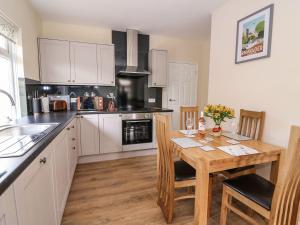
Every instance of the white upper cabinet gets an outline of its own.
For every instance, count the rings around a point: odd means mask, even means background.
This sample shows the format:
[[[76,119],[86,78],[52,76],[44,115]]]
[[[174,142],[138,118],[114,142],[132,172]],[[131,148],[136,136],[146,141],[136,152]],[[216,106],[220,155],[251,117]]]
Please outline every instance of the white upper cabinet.
[[[40,78],[42,83],[65,84],[71,84],[70,71],[70,54],[69,41],[54,40],[46,39],[39,39],[39,49],[40,71]]]
[[[94,115],[82,115],[80,118],[80,126],[81,146],[81,154],[82,156],[91,155],[95,155],[100,154],[99,147],[100,138],[99,135],[98,115],[96,114]]]
[[[0,197],[0,225],[18,225],[17,214],[15,202],[15,200],[13,188],[11,185]]]
[[[115,66],[114,45],[107,45],[69,41],[46,39],[39,39],[39,50],[40,72],[41,82],[47,84],[92,85],[115,86]]]
[[[152,74],[148,76],[148,86],[151,87],[165,87],[167,86],[168,62],[168,51],[164,50],[158,50],[154,49],[150,51],[149,56],[149,68],[151,73]]]
[[[99,119],[100,139],[100,152],[101,154],[106,153],[122,152],[122,124],[121,115],[119,114],[101,114],[103,115],[99,115]]]
[[[51,154],[54,149],[47,147],[22,173],[17,179],[14,183],[15,196],[16,200],[17,211],[18,221],[19,225],[57,225],[57,220],[55,210],[55,199],[53,183],[53,155]]]
[[[97,46],[98,45],[94,44],[75,42],[70,42],[70,50],[71,72],[71,79],[72,83],[77,84],[97,84],[98,82],[97,63]]]
[[[98,71],[98,81],[100,85],[113,86],[115,85],[115,62],[114,49],[114,45],[97,45],[97,51]]]

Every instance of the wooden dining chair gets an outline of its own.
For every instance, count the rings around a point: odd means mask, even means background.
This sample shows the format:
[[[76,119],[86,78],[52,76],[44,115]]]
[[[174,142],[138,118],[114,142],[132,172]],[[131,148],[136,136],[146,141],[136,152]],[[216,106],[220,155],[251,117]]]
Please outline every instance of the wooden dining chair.
[[[158,151],[157,158],[158,180],[158,200],[157,202],[161,209],[165,218],[167,223],[171,223],[173,219],[173,214],[175,205],[175,201],[186,199],[195,198],[195,194],[190,192],[188,188],[194,187],[196,182],[195,179],[196,172],[195,169],[185,162],[180,160],[174,162],[172,149],[170,145],[170,116],[157,114],[155,115],[156,125],[156,130]],[[180,194],[175,194],[175,190],[180,188],[187,188],[187,193],[184,192]]]
[[[187,118],[191,118],[194,122],[194,128],[192,129],[198,129],[198,115],[199,107],[197,106],[181,106],[180,109],[180,128],[181,130],[185,130],[186,128],[186,122]]]
[[[237,133],[241,135],[246,136],[252,139],[260,141],[262,138],[263,131],[265,118],[265,112],[261,111],[261,112],[245,110],[246,109],[242,109],[241,108],[240,113],[239,125]],[[248,167],[244,167],[232,169],[220,172],[227,178],[232,178],[248,174],[252,174],[257,172],[256,171],[255,166],[246,166]]]
[[[258,225],[258,224],[254,219],[231,204],[231,198],[236,199],[256,212],[268,220],[268,225],[294,225],[298,224],[297,217],[300,199],[300,170],[299,166],[300,156],[300,127],[292,126],[291,131],[288,150],[282,154],[280,161],[280,166],[278,180],[276,185],[265,179],[255,174],[251,174],[231,179],[225,180],[223,184],[223,192],[220,221],[220,225],[226,225],[227,215],[229,210],[233,212],[241,217],[251,224]]]

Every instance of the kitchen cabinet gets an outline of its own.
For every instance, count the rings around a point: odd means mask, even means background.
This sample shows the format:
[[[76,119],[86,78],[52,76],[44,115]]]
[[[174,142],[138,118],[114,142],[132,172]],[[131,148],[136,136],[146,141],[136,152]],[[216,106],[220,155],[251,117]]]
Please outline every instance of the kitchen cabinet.
[[[71,84],[70,71],[70,54],[69,41],[54,40],[46,39],[39,39],[39,52],[40,74],[40,78],[42,83],[53,84]]]
[[[41,38],[39,41],[39,52],[40,74],[42,83],[51,84],[83,85],[92,85],[115,86],[115,68],[114,45],[108,45],[89,43],[48,39]]]
[[[18,221],[19,225],[58,225],[56,218],[55,205],[54,183],[53,170],[53,153],[52,155],[53,147],[48,146],[26,169],[17,179],[13,184],[15,192],[16,204],[17,209]]]
[[[97,51],[98,71],[98,83],[101,85],[111,86],[115,86],[115,62],[114,49],[114,45],[97,45]]]
[[[107,153],[122,152],[122,125],[121,114],[101,114],[103,115],[99,115],[99,120],[100,140],[100,154]]]
[[[67,126],[66,131],[67,129],[68,147],[68,155],[69,169],[70,185],[77,165],[78,157],[77,138],[76,139],[77,133],[77,120],[76,118]]]
[[[18,225],[17,216],[17,214],[15,202],[14,191],[12,186],[10,186],[0,197],[0,225]]]
[[[152,49],[149,54],[149,68],[151,73],[148,77],[148,86],[151,87],[165,87],[167,86],[168,62],[168,51],[164,50],[160,50]]]
[[[60,224],[61,218],[62,218],[65,206],[69,191],[70,184],[71,179],[69,175],[69,169],[68,146],[68,138],[66,129],[65,129],[52,141],[50,145],[54,152],[54,183],[55,191],[56,207],[56,211],[58,220],[58,224]]]
[[[82,115],[80,118],[80,128],[81,148],[81,155],[83,156],[100,154],[99,141],[100,143],[99,128],[99,122],[98,115],[94,114],[96,115]]]
[[[98,83],[97,60],[97,46],[98,45],[94,44],[75,42],[70,42],[70,51],[71,73],[71,82],[74,84],[96,84]]]

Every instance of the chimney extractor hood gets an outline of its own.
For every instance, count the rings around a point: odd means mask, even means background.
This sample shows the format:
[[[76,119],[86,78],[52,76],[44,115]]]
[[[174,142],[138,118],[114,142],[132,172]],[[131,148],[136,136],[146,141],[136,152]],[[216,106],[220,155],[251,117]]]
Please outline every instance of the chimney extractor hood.
[[[137,76],[148,75],[151,73],[143,68],[139,68],[138,65],[138,31],[136,30],[129,29],[126,31],[127,35],[127,65],[126,67],[121,69],[118,71],[118,75],[127,75]]]

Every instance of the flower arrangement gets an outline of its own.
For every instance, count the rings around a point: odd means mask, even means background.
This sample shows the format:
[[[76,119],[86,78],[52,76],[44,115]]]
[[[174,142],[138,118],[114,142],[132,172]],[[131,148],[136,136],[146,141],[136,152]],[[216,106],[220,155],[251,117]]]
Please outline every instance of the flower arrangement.
[[[212,118],[215,123],[216,126],[213,128],[213,132],[218,132],[220,136],[221,134],[221,128],[220,126],[223,121],[224,123],[226,118],[230,119],[234,118],[235,114],[234,109],[221,105],[212,105],[210,104],[206,106],[204,110],[205,116]]]

